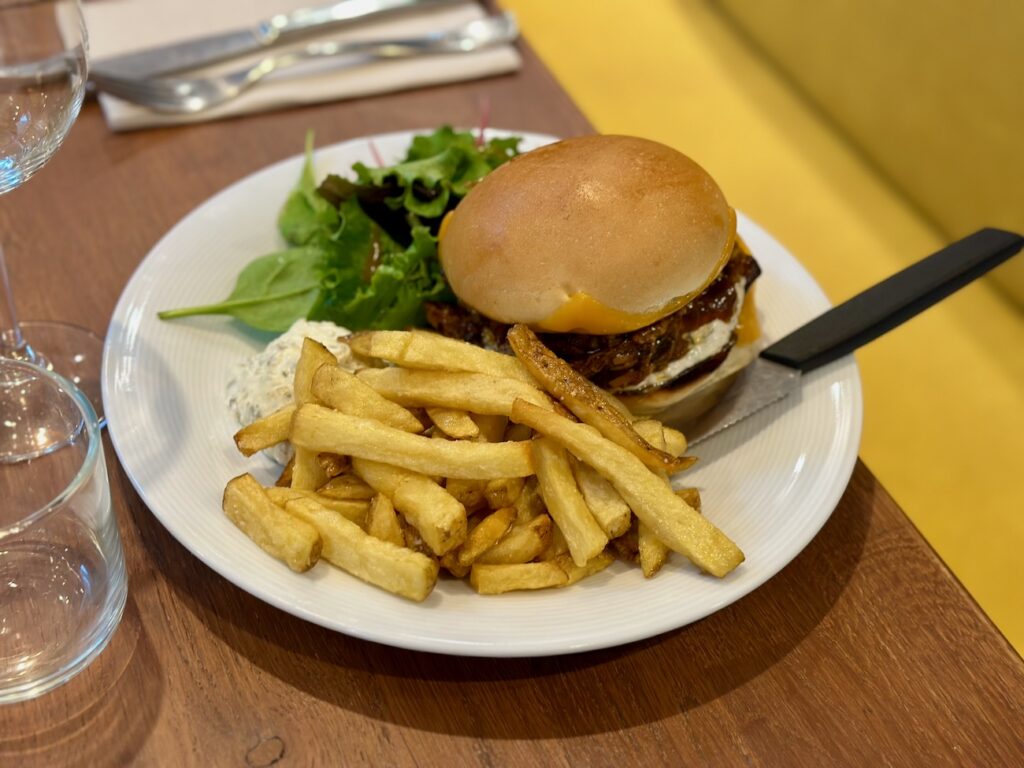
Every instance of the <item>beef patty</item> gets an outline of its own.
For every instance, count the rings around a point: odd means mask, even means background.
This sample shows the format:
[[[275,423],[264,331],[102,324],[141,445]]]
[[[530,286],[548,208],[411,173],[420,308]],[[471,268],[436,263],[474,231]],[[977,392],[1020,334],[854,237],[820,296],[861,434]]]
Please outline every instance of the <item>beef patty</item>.
[[[635,387],[650,375],[685,355],[692,345],[691,332],[715,320],[728,322],[733,316],[738,298],[736,286],[741,283],[747,290],[762,270],[754,259],[738,242],[729,260],[707,289],[681,309],[647,326],[628,333],[605,335],[565,333],[541,333],[540,338],[555,353],[596,384],[612,391]],[[453,304],[427,303],[426,320],[438,333],[511,354],[506,338],[509,325],[491,320],[470,308]],[[722,363],[735,343],[735,333],[722,350],[659,386],[678,386],[712,371]]]

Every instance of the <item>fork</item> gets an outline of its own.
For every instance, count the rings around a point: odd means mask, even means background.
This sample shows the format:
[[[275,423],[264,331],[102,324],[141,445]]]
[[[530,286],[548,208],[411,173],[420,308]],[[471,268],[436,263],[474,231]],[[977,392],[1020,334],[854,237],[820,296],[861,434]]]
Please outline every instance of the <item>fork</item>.
[[[473,21],[459,27],[418,37],[402,39],[341,42],[316,42],[299,49],[265,57],[253,65],[219,75],[190,78],[133,79],[91,72],[94,85],[99,90],[159,112],[179,114],[191,114],[210,109],[234,99],[272,73],[309,60],[333,57],[353,57],[352,65],[378,60],[407,58],[416,56],[467,53],[514,41],[518,35],[518,26],[514,14],[507,12]]]

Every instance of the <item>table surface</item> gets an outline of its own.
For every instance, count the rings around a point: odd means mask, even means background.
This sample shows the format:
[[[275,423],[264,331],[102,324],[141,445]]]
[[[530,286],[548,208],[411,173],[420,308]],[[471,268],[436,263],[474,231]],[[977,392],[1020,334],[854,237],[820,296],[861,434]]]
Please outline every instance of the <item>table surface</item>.
[[[13,765],[571,765],[684,764],[805,765],[1010,765],[1024,762],[1024,665],[863,464],[858,464],[846,493],[826,526],[797,559],[754,594],[690,627],[625,647],[567,657],[509,660],[465,659],[397,650],[336,634],[271,608],[214,574],[163,530],[134,491],[107,444],[112,487],[130,572],[130,595],[123,623],[101,659],[71,683],[38,700],[0,709],[0,762]],[[518,75],[202,125],[121,135],[109,133],[95,104],[86,105],[65,146],[35,179],[1,201],[0,223],[22,317],[73,321],[102,333],[123,286],[140,260],[167,229],[215,191],[258,168],[297,152],[309,127],[324,144],[373,132],[475,122],[488,101],[494,125],[565,135],[588,132],[588,123],[528,48]]]

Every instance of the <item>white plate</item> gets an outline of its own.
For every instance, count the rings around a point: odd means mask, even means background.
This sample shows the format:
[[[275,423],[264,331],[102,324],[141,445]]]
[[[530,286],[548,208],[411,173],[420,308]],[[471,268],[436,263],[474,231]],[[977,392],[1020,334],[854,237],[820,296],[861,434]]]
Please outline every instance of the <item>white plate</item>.
[[[269,484],[276,470],[265,458],[244,459],[236,452],[231,438],[237,427],[225,405],[224,387],[230,366],[265,343],[225,316],[161,322],[157,310],[219,300],[230,292],[239,269],[252,258],[280,247],[275,223],[279,208],[298,177],[302,158],[297,156],[249,176],[208,200],[174,227],[142,262],[122,294],[108,330],[103,370],[103,394],[112,442],[134,487],[164,527],[203,562],[246,591],[294,615],[350,635],[405,648],[471,656],[528,656],[560,654],[618,645],[682,627],[736,601],[778,572],[803,549],[829,517],[847,484],[856,460],[862,421],[861,388],[856,364],[849,357],[806,377],[800,396],[776,405],[699,447],[700,462],[684,479],[701,489],[705,513],[743,548],[747,561],[723,581],[699,574],[677,554],[656,578],[644,580],[638,568],[618,564],[572,588],[482,598],[461,582],[443,580],[423,604],[412,603],[371,587],[324,563],[297,575],[253,545],[219,510],[225,481],[248,470]],[[829,308],[827,298],[801,265],[763,230],[741,214],[739,229],[764,269],[757,294],[767,338],[776,338]],[[316,157],[318,179],[328,171],[345,173],[355,161],[374,162],[366,139],[320,149]],[[400,158],[412,134],[400,133],[372,137],[383,158]],[[548,136],[525,135],[527,149],[548,142]]]

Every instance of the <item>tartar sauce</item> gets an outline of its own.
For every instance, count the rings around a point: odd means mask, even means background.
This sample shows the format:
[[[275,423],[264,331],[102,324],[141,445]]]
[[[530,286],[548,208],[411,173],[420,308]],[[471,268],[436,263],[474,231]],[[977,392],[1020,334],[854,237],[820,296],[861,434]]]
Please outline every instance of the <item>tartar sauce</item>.
[[[293,402],[294,375],[304,337],[309,337],[324,344],[339,360],[339,365],[353,371],[361,367],[352,357],[348,345],[339,341],[339,337],[349,334],[348,330],[330,322],[318,322],[299,319],[287,331],[269,343],[265,349],[240,361],[233,369],[226,386],[227,403],[240,425],[245,426]],[[268,456],[283,465],[290,459],[292,448],[286,442],[264,452]]]

